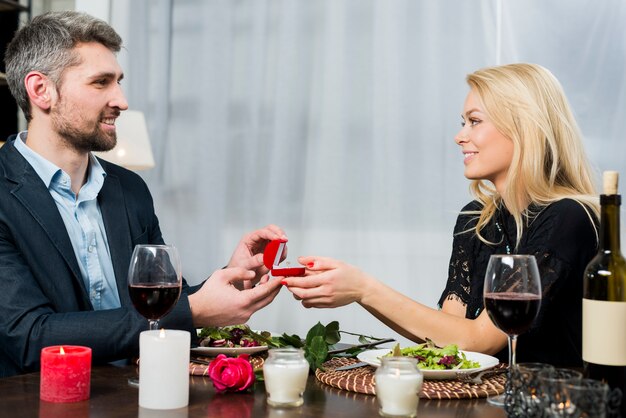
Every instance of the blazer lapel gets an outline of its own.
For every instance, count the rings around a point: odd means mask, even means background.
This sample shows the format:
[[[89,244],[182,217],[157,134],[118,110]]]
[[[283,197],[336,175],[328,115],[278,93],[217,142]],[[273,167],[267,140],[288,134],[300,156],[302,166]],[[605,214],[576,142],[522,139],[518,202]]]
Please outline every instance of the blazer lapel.
[[[10,192],[16,197],[35,220],[39,223],[50,239],[52,243],[69,267],[81,290],[83,301],[87,306],[91,306],[74,251],[63,220],[49,191],[41,179],[34,170],[14,147],[12,142],[4,145],[9,148],[6,160],[7,164],[6,176],[17,185]]]
[[[105,227],[114,271],[120,300],[122,306],[127,306],[132,305],[128,294],[127,277],[131,254],[133,249],[132,247],[131,238],[123,192],[118,177],[108,174],[102,188],[98,196],[99,203]]]

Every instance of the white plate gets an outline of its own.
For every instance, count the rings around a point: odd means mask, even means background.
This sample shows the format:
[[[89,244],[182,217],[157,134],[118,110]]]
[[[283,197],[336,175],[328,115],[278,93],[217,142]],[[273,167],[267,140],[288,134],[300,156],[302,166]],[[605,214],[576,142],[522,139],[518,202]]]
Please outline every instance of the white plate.
[[[191,348],[191,351],[194,353],[207,356],[216,356],[219,354],[223,354],[227,355],[236,356],[240,354],[251,354],[268,350],[268,346],[262,345],[263,346],[245,347],[199,347]]]
[[[480,353],[467,351],[462,351],[465,355],[467,360],[479,362],[480,367],[476,368],[453,370],[422,370],[425,379],[434,380],[447,380],[456,378],[457,374],[476,372],[494,367],[499,364],[499,360],[495,357]],[[390,349],[377,349],[365,351],[356,356],[359,360],[375,367],[379,367],[381,363],[380,358],[390,352]]]

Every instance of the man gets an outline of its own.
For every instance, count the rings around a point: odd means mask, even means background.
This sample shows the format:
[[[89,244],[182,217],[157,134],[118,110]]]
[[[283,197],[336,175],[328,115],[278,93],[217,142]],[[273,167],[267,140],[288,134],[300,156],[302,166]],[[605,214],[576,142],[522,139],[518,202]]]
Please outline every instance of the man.
[[[128,106],[120,85],[123,74],[115,56],[121,46],[121,38],[109,25],[88,15],[75,12],[57,12],[38,16],[17,32],[8,47],[5,58],[9,86],[28,123],[28,129],[0,148],[0,377],[38,370],[41,347],[59,344],[85,345],[92,348],[94,364],[129,358],[138,354],[139,333],[147,328],[147,321],[134,310],[128,295],[126,277],[132,251],[136,244],[163,244],[163,240],[148,188],[141,178],[133,172],[94,157],[90,152],[111,150],[116,142],[115,120]],[[226,268],[213,272],[211,279],[193,288],[183,282],[183,292],[177,305],[161,322],[162,326],[192,331],[197,327],[245,323],[254,312],[270,303],[280,290],[280,280],[269,280],[262,262],[262,251],[269,240],[285,238],[281,228],[271,225],[243,237]]]

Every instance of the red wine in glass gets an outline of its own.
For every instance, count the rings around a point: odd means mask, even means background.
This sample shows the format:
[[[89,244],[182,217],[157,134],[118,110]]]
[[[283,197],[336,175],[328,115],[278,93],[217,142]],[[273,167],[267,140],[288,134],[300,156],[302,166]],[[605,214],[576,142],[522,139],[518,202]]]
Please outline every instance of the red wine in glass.
[[[156,321],[170,312],[179,298],[181,291],[181,286],[177,284],[165,283],[148,283],[150,284],[129,285],[129,290],[130,298],[136,310],[143,316],[149,320]]]
[[[541,301],[541,297],[537,294],[529,293],[501,292],[503,293],[485,293],[484,298],[485,307],[491,320],[497,327],[508,335],[519,335],[529,330],[538,313]]]

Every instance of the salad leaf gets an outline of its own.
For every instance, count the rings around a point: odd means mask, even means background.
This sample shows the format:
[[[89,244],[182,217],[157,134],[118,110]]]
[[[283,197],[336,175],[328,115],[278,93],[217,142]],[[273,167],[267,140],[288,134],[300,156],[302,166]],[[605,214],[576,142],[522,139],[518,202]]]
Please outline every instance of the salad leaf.
[[[418,368],[428,370],[447,370],[477,368],[480,367],[479,362],[468,360],[463,352],[459,351],[457,346],[453,344],[440,348],[430,341],[424,342],[426,343],[400,349],[399,344],[396,344],[391,352],[386,356],[398,356],[398,354],[409,357],[415,357],[418,361]]]
[[[263,345],[267,345],[271,340],[271,334],[265,330],[258,333],[251,330],[247,324],[241,324],[224,327],[204,327],[197,333],[200,340],[200,346],[207,347],[247,347]]]

